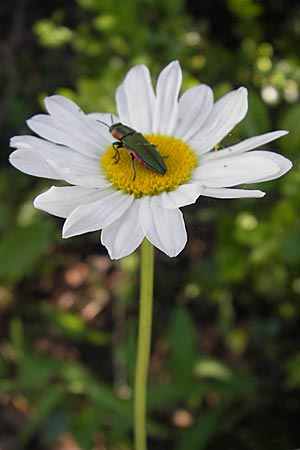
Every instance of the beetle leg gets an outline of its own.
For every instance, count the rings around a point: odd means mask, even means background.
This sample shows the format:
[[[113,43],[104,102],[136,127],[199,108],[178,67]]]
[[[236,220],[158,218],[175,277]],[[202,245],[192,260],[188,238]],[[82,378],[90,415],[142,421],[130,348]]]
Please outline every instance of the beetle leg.
[[[134,175],[133,177],[133,181],[135,181],[136,176],[136,172],[134,164],[134,159],[135,161],[134,155],[131,153],[130,152],[132,167]]]
[[[115,151],[115,153],[113,157],[114,159],[117,158],[117,161],[116,159],[115,164],[117,164],[118,163],[120,159],[120,155],[119,150],[121,148],[123,148],[123,146],[122,142],[115,141],[117,142],[113,142],[112,145]]]

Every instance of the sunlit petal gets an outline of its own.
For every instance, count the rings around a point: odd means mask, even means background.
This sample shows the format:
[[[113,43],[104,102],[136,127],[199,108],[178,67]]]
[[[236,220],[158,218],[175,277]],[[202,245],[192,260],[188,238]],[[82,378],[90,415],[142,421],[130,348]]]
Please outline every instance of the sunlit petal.
[[[66,238],[92,231],[99,230],[108,226],[116,220],[129,208],[133,201],[133,196],[124,196],[121,192],[110,190],[112,191],[104,190],[99,193],[99,199],[89,203],[80,204],[76,209],[72,211],[65,222],[63,229],[63,237]]]
[[[143,133],[150,133],[152,128],[153,116],[155,101],[155,97],[151,81],[149,70],[145,65],[140,65],[131,69],[126,76],[124,81],[117,90],[116,95],[116,103],[121,121],[126,124]]]
[[[186,245],[187,237],[183,216],[179,209],[164,209],[160,204],[155,197],[148,197],[142,201],[140,211],[139,218],[144,234],[151,243],[169,256],[174,257],[178,255]]]
[[[167,135],[172,135],[173,132],[178,119],[178,97],[182,79],[182,73],[178,61],[174,61],[167,66],[160,74],[157,81],[156,94],[157,98],[156,99],[153,122],[152,133],[159,133]]]
[[[145,236],[139,220],[139,210],[141,202],[140,200],[136,200],[132,204],[121,217],[108,226],[103,229],[101,235],[101,242],[107,249],[112,260],[113,259],[118,259],[127,256],[136,250],[141,243]]]

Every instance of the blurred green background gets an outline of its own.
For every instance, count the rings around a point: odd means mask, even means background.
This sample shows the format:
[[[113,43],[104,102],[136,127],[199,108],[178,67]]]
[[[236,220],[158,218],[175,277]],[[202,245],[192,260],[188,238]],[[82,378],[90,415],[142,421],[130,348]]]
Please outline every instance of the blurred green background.
[[[110,261],[97,233],[61,240],[62,221],[33,209],[32,200],[53,183],[22,174],[8,165],[9,136],[29,133],[24,121],[43,110],[42,98],[57,92],[73,99],[87,112],[100,111],[115,112],[114,91],[132,65],[143,62],[149,66],[154,79],[162,68],[173,59],[179,59],[184,72],[183,90],[200,82],[212,85],[216,98],[242,84],[250,90],[248,117],[227,138],[225,145],[253,135],[281,128],[290,130],[290,134],[267,147],[278,151],[293,160],[294,168],[282,179],[260,185],[268,193],[264,199],[220,200],[200,198],[196,205],[184,209],[189,238],[188,245],[179,257],[171,259],[156,251],[155,315],[148,404],[149,450],[291,450],[300,447],[300,229],[299,225],[300,79],[300,10],[298,1],[210,0],[75,0],[58,1],[17,0],[0,4],[1,97],[0,102],[1,154],[0,191],[0,448],[6,450],[132,450],[132,394],[138,303],[139,255],[135,254],[119,262]]]

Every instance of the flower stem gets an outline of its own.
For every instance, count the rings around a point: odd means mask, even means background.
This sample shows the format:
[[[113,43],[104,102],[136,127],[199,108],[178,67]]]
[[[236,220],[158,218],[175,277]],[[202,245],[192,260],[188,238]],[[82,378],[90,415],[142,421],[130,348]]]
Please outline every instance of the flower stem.
[[[141,273],[140,296],[139,324],[138,333],[137,355],[135,373],[134,413],[134,428],[135,450],[147,450],[146,420],[146,401],[147,381],[151,343],[152,315],[153,292],[154,262],[154,249],[151,243],[145,238],[141,248]]]

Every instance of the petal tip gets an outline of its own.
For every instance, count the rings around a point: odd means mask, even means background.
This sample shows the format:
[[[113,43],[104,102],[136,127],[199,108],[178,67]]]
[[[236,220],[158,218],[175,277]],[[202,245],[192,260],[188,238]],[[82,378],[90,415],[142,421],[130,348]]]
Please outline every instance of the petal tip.
[[[51,95],[46,97],[43,99],[44,104],[47,110],[48,105],[54,102],[56,96],[55,95]]]
[[[62,237],[63,239],[67,239],[73,236],[75,236],[69,231],[70,227],[68,227],[68,223],[66,227],[66,223],[68,222],[65,221],[62,231]]]
[[[267,192],[262,191],[258,191],[257,196],[257,198],[261,198],[265,197],[266,193]]]
[[[179,60],[174,60],[169,63],[162,69],[161,74],[162,74],[165,70],[167,74],[169,72],[167,71],[172,71],[181,72],[181,68]]]
[[[242,86],[238,88],[237,91],[238,92],[242,93],[243,95],[248,96],[248,89],[246,87]]]
[[[43,101],[46,108],[50,115],[50,111],[51,107],[52,106],[56,103],[63,103],[66,98],[60,95],[55,94],[53,95],[52,95],[45,97]]]
[[[173,69],[181,70],[181,68],[179,60],[176,59],[176,60],[171,61],[168,66],[170,66],[170,68],[175,68]]]
[[[9,163],[13,165],[14,167],[15,163],[14,165],[15,154],[14,156],[15,151],[14,151],[9,155],[8,159]]]
[[[15,142],[17,137],[18,136],[13,136],[15,137],[11,137],[9,141],[9,146],[13,148],[16,148],[17,146]]]

